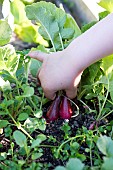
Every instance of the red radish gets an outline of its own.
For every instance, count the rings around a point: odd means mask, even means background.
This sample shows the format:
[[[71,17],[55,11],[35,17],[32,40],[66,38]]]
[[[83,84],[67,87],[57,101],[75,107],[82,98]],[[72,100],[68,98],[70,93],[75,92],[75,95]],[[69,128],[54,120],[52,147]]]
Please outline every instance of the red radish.
[[[72,108],[70,102],[67,98],[68,97],[63,97],[62,102],[61,100],[60,108],[59,112],[60,118],[65,119],[70,119],[72,115]]]
[[[46,115],[47,118],[47,122],[54,121],[58,119],[59,115],[59,108],[60,100],[60,96],[58,96],[53,102],[50,107]]]
[[[89,129],[89,130],[93,130],[95,126],[96,122],[94,120],[94,122],[90,124]]]

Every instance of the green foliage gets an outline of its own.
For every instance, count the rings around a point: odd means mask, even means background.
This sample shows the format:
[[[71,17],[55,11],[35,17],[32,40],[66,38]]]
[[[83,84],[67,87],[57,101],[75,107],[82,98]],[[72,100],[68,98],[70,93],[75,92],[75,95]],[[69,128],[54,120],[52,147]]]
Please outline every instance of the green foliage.
[[[16,24],[20,24],[26,21],[27,19],[25,11],[25,5],[20,1],[22,0],[14,0],[10,3],[11,13],[13,14],[14,18],[14,23]]]
[[[26,12],[27,16],[30,20],[34,20],[42,25],[40,26],[39,30],[40,34],[44,37],[43,38],[50,41],[53,48],[53,51],[58,51],[56,50],[64,49],[67,44],[71,41],[73,37],[78,37],[76,36],[80,35],[80,30],[76,23],[71,16],[66,14],[62,9],[56,7],[54,4],[45,2],[43,1],[44,2],[35,3],[31,5],[26,6]],[[46,18],[44,17],[47,16]]]
[[[13,133],[13,136],[16,142],[20,147],[24,147],[27,141],[26,136],[21,132],[17,130]]]
[[[113,11],[113,0],[100,0],[100,2],[98,3],[101,7],[105,8],[108,12],[112,13]]]
[[[12,75],[14,75],[16,72],[18,65],[19,60],[19,56],[17,56],[15,50],[13,46],[9,44],[10,45],[8,45],[1,47],[0,48],[0,68],[1,72],[3,70],[7,71]]]
[[[106,17],[109,13],[108,11],[104,11],[100,13],[99,14],[99,20],[100,20]]]
[[[111,168],[112,166],[113,168],[113,158],[104,158],[104,162],[102,166],[101,170],[110,170]]]
[[[82,33],[83,33],[89,29],[97,23],[97,21],[93,21],[90,23],[84,25],[84,27],[83,25],[81,29]]]
[[[113,141],[110,137],[104,136],[103,136],[99,138],[97,142],[97,145],[99,149],[102,153],[108,157],[113,157]]]
[[[83,170],[84,166],[84,165],[79,159],[75,158],[76,159],[72,158],[74,159],[70,159],[67,163],[65,168],[61,166],[59,166],[56,168],[54,169],[57,170],[74,170],[72,169],[77,170]]]
[[[12,35],[12,31],[8,23],[6,22],[8,21],[3,20],[5,21],[1,20],[0,21],[0,46],[2,46],[8,43],[9,43],[10,40]]]

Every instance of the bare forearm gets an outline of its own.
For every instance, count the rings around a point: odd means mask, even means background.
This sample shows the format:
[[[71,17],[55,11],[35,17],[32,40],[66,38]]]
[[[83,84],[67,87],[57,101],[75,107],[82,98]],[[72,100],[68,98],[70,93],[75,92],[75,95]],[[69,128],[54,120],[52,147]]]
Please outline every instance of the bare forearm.
[[[94,26],[79,37],[72,42],[67,49],[68,53],[72,56],[72,61],[73,59],[75,63],[77,61],[79,65],[80,68],[81,66],[81,71],[83,68],[83,70],[90,65],[95,62],[106,56],[107,56],[113,53],[113,13],[112,13],[104,19],[99,22]],[[77,58],[77,56],[74,56],[74,53],[77,54],[77,50],[79,54],[80,52],[80,47],[81,49],[81,58]]]

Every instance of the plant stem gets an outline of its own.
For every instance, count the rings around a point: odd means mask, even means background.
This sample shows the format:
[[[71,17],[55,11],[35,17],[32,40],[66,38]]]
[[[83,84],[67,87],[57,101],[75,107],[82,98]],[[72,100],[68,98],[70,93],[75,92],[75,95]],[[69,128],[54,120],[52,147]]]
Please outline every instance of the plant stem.
[[[98,116],[96,120],[98,121],[101,116],[103,109],[107,100],[107,99],[109,92],[109,78],[108,80],[108,89],[103,103],[102,107],[99,112]]]
[[[107,115],[102,116],[99,120],[101,120],[105,118],[113,112],[113,110],[111,110],[111,111],[106,114]]]
[[[19,129],[24,133],[32,140],[34,139],[29,135],[30,134],[26,131],[24,131],[26,130],[22,128],[20,124],[19,126],[17,123],[10,113],[8,112],[9,115],[17,127]],[[8,110],[7,109],[7,111],[8,111]]]
[[[91,138],[90,150],[90,158],[91,168],[93,166],[92,159],[92,140]]]
[[[85,103],[81,100],[79,100],[83,105],[84,103],[84,107],[85,106],[90,110],[88,111],[92,112],[92,108],[91,110],[90,107]]]
[[[64,47],[62,39],[60,32],[59,34],[60,40],[62,48],[63,51],[64,49]]]
[[[59,155],[60,151],[64,145],[70,141],[81,137],[86,137],[83,135],[77,135],[79,136],[72,137],[67,140],[60,145],[57,151],[57,158]]]
[[[42,110],[42,106],[43,102],[42,101],[44,98],[44,92],[43,92],[41,100],[40,109],[41,110]]]
[[[54,146],[51,145],[39,145],[39,147],[49,147],[47,148],[59,147],[57,146],[52,145]]]

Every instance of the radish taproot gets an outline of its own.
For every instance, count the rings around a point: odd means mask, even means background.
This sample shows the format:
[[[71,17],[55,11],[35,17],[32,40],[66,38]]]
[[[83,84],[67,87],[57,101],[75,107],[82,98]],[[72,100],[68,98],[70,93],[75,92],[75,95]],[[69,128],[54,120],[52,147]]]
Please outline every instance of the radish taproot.
[[[54,121],[58,119],[59,117],[59,108],[60,100],[60,96],[57,96],[56,98],[52,103],[48,111],[47,110],[46,118],[47,122]]]
[[[59,113],[60,118],[65,119],[70,119],[72,115],[72,108],[70,102],[67,97],[63,96],[60,106]]]

